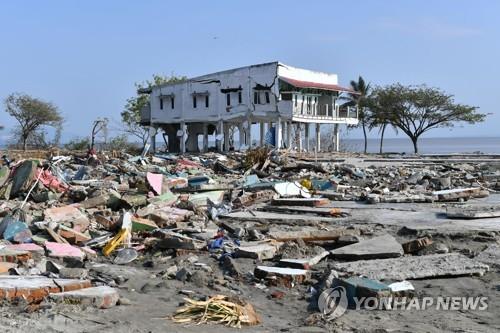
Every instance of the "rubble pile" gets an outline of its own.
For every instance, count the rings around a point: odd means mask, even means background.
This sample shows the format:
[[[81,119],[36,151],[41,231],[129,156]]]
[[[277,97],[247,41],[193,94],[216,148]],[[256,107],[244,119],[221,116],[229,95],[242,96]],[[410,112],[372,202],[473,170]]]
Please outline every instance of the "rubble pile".
[[[47,302],[79,304],[105,309],[121,303],[118,288],[127,278],[111,274],[106,270],[118,265],[153,269],[159,261],[164,269],[154,272],[154,278],[179,281],[187,286],[179,292],[189,296],[187,303],[174,317],[177,322],[219,321],[237,327],[249,320],[253,325],[261,321],[249,303],[231,303],[220,293],[235,293],[242,297],[252,298],[237,286],[243,284],[264,291],[272,298],[281,299],[290,288],[308,288],[308,301],[314,302],[323,290],[336,286],[345,286],[350,300],[357,295],[388,295],[413,290],[410,280],[447,276],[484,275],[490,270],[488,265],[460,253],[451,253],[429,235],[404,237],[393,232],[351,220],[352,209],[339,208],[346,201],[369,204],[398,203],[444,204],[443,212],[450,218],[488,218],[499,216],[500,208],[492,204],[485,209],[463,206],[463,201],[486,197],[500,189],[500,171],[494,163],[394,163],[361,167],[345,162],[318,162],[267,149],[260,149],[242,153],[185,155],[159,154],[144,156],[94,154],[84,155],[70,154],[43,159],[28,159],[12,161],[0,167],[0,299],[8,301],[22,299],[33,305]],[[208,288],[213,294],[196,295],[191,288]],[[241,311],[251,309],[251,320]]]

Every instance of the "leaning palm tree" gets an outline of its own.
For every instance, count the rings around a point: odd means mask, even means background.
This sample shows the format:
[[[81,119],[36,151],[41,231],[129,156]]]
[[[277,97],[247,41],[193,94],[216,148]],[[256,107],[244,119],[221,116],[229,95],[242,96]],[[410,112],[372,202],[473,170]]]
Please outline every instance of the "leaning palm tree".
[[[350,85],[353,92],[346,95],[343,99],[348,101],[343,105],[348,106],[356,106],[358,110],[358,114],[359,124],[362,128],[364,137],[364,153],[368,152],[367,151],[367,128],[369,131],[369,117],[370,119],[368,100],[371,88],[369,83],[367,84],[363,78],[359,76],[357,81],[353,80],[350,81]]]

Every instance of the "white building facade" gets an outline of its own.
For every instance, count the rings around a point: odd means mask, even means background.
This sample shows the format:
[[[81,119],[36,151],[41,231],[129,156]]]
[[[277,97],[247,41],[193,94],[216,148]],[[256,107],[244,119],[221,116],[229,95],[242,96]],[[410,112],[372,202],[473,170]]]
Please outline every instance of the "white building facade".
[[[209,137],[213,135],[215,145],[219,151],[224,151],[268,143],[280,148],[290,148],[302,150],[321,150],[321,124],[334,124],[333,146],[339,150],[339,124],[354,125],[358,123],[358,113],[356,108],[342,106],[339,98],[342,93],[353,92],[349,89],[339,86],[337,75],[292,67],[278,62],[272,62],[228,70],[189,79],[183,82],[156,86],[145,92],[150,94],[150,105],[141,111],[141,124],[155,128],[152,133],[162,130],[170,152],[190,152],[207,151],[209,147]],[[311,148],[310,139],[311,126],[316,135]],[[252,138],[252,127],[254,132],[256,138]]]

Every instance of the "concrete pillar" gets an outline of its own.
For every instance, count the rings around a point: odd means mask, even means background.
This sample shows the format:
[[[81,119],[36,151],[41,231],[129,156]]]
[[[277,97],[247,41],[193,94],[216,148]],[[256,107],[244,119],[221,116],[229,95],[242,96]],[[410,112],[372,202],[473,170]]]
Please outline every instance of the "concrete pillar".
[[[286,145],[288,149],[290,149],[292,145],[292,141],[291,137],[292,133],[292,122],[290,121],[287,122],[286,139]]]
[[[335,124],[334,127],[334,133],[335,147],[335,151],[340,151],[340,137],[339,128],[339,124]]]
[[[223,131],[224,125],[223,120],[219,120],[217,127],[216,145],[219,152],[222,152],[223,150],[223,142],[224,136]]]
[[[252,135],[251,131],[252,123],[250,119],[248,120],[247,120],[246,137],[246,144],[250,149],[252,146]]]
[[[299,151],[300,152],[301,152],[303,148],[302,141],[302,123],[298,123],[296,124],[297,128],[297,137],[298,139],[297,143],[297,147]]]
[[[199,152],[198,139],[198,131],[200,130],[199,125],[194,123],[191,123],[186,125],[185,141],[186,150],[190,152]]]
[[[223,150],[227,153],[230,149],[230,128],[231,124],[227,122],[226,122],[223,127],[224,142],[223,146]]]
[[[276,141],[276,148],[280,149],[282,146],[282,122],[281,117],[278,117],[275,127]]]
[[[309,123],[305,123],[305,149],[308,153],[309,151],[309,140],[310,142],[309,133]]]
[[[316,125],[316,152],[320,152],[321,146],[321,138],[320,125],[318,122]]]
[[[180,129],[179,131],[181,132],[179,136],[178,134],[180,141],[180,152],[183,154],[187,153],[186,152],[186,135],[187,129],[186,131],[186,126],[185,122],[181,122],[180,125]]]
[[[238,125],[239,139],[239,145],[240,149],[244,144],[245,146],[245,132],[243,127],[242,124],[240,124]]]
[[[264,146],[265,136],[265,126],[264,122],[261,121],[259,125],[260,133],[260,146]]]
[[[156,136],[157,130],[155,127],[155,129],[151,131],[150,140],[151,147],[150,145],[151,152],[154,153],[152,154],[156,153]]]
[[[208,125],[209,124],[205,123],[203,125],[203,152],[207,152],[208,150]]]

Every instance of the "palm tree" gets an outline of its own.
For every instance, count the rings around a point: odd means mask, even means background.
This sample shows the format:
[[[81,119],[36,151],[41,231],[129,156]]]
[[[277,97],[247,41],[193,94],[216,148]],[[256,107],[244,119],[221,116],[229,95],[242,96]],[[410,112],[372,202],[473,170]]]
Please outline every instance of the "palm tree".
[[[363,78],[359,76],[357,81],[353,80],[350,81],[350,85],[353,92],[346,95],[343,99],[347,100],[346,106],[356,106],[358,110],[358,114],[359,124],[363,128],[364,142],[364,153],[368,152],[367,151],[367,127],[369,127],[369,119],[370,117],[368,105],[368,97],[370,93],[371,88],[369,83],[367,84]]]

